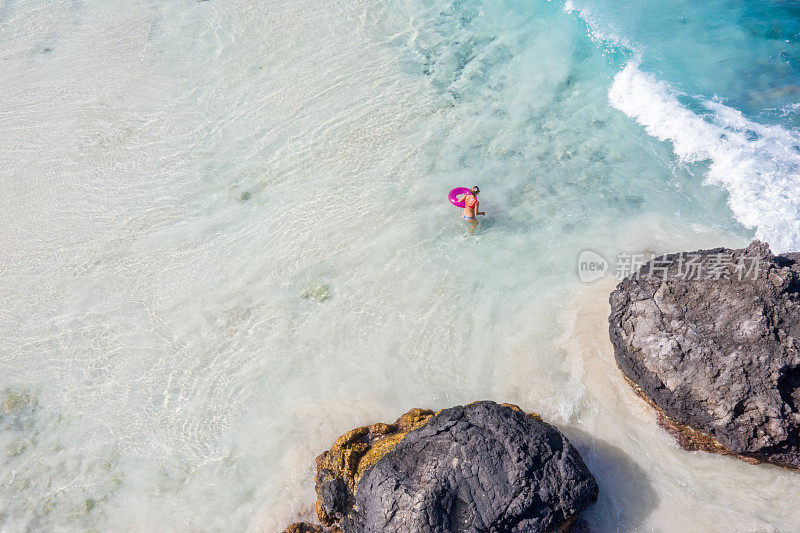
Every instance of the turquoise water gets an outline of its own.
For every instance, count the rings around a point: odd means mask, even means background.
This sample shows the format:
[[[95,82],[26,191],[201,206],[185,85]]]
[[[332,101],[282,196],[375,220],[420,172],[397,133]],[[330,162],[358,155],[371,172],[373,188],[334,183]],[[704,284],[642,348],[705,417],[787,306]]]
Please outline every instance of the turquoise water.
[[[739,2],[721,1],[699,2],[637,3],[619,10],[613,1],[572,2],[571,8],[580,11],[599,32],[642,55],[641,68],[673,84],[689,95],[721,99],[753,120],[793,127],[797,127],[798,73],[800,58],[797,37],[800,32],[800,8],[793,2]]]
[[[437,408],[484,398],[514,402],[559,425],[578,446],[601,484],[601,499],[586,517],[595,531],[790,531],[800,518],[796,475],[679,449],[617,374],[606,333],[607,302],[616,254],[674,251],[766,239],[776,252],[799,248],[797,8],[792,3],[646,2],[624,7],[603,1],[453,2],[438,1],[356,2],[47,2],[32,0],[0,4],[0,225],[0,401],[0,526],[5,530],[273,531],[313,513],[313,459],[343,432],[362,423],[392,419],[413,406]],[[445,197],[450,187],[479,184],[485,219],[471,235]],[[582,284],[576,272],[577,256],[588,248],[605,256],[613,267],[602,283]]]

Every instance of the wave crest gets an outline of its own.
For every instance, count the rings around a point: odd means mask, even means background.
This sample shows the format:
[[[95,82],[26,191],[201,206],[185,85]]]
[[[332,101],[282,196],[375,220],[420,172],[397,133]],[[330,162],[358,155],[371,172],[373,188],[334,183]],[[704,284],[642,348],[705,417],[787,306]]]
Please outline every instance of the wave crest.
[[[670,141],[677,157],[684,163],[709,161],[706,183],[724,187],[729,195],[728,203],[736,218],[745,226],[756,229],[756,238],[768,242],[775,252],[800,250],[800,134],[780,126],[759,124],[749,120],[739,111],[714,100],[696,99],[702,114],[695,113],[679,100],[680,93],[652,74],[640,71],[638,61],[631,61],[615,76],[608,93],[609,103],[642,125],[648,134],[662,141]]]

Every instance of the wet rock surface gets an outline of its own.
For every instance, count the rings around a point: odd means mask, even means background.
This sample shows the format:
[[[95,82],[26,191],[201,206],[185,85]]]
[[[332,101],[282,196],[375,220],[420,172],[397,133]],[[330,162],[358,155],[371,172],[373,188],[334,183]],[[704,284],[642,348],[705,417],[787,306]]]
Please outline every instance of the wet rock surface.
[[[351,491],[348,481],[329,473],[317,474],[318,511],[320,520],[333,531],[356,532],[395,532],[428,531],[472,532],[485,531],[510,532],[568,531],[576,522],[580,512],[597,499],[597,484],[576,450],[556,428],[545,423],[536,415],[528,415],[515,406],[485,401],[441,411],[404,435],[389,450],[365,469]],[[323,453],[317,464],[325,464],[331,458]]]
[[[673,433],[683,447],[733,455],[752,463],[767,462],[794,469],[800,468],[800,264],[800,253],[773,256],[766,244],[755,241],[745,249],[733,250],[723,248],[662,256],[640,268],[638,275],[623,280],[610,297],[609,331],[618,366],[637,392],[659,411],[659,423]]]
[[[423,426],[434,415],[433,411],[421,409],[412,409],[400,417],[392,424],[378,423],[357,428],[348,432],[336,439],[331,449],[322,453],[316,460],[315,488],[317,495],[317,517],[323,525],[336,528],[344,516],[351,512],[353,506],[357,484],[366,470],[388,453],[411,431]]]

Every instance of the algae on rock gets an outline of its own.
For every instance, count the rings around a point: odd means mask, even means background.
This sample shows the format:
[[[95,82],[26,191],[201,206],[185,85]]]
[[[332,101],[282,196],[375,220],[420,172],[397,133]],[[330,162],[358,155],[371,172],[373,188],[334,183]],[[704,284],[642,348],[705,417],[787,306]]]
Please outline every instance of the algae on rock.
[[[394,449],[410,431],[420,428],[434,415],[434,411],[422,409],[412,409],[400,417],[392,424],[378,423],[353,429],[336,439],[331,449],[322,453],[316,460],[317,472],[315,477],[317,496],[317,516],[321,523],[328,527],[334,527],[343,517],[345,512],[351,507],[357,484],[365,472],[379,460]],[[331,499],[324,497],[334,493],[345,496],[332,499],[332,506],[327,503]]]

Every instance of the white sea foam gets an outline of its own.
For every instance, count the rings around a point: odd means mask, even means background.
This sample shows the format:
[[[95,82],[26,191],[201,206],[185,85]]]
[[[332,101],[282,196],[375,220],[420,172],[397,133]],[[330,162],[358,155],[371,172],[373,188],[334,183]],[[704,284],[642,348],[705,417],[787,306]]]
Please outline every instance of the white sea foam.
[[[729,204],[737,219],[745,226],[756,229],[756,237],[769,243],[774,251],[781,252],[800,249],[800,134],[782,127],[758,124],[744,117],[742,113],[717,101],[699,100],[700,105],[709,113],[700,116],[679,101],[677,90],[654,75],[640,70],[638,63],[633,61],[617,74],[609,90],[609,103],[644,126],[647,133],[661,140],[672,142],[675,154],[685,163],[709,161],[706,183],[723,186],[729,192]]]
[[[780,107],[777,111],[781,117],[786,117],[791,116],[800,112],[800,103],[791,103],[793,104],[788,104]]]
[[[626,48],[632,51],[637,51],[638,48],[631,40],[620,35],[620,33],[612,28],[606,28],[601,25],[593,14],[591,10],[583,6],[579,6],[572,0],[567,0],[564,5],[564,11],[578,16],[586,25],[589,31],[589,37],[594,41],[601,41]]]

